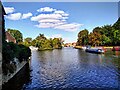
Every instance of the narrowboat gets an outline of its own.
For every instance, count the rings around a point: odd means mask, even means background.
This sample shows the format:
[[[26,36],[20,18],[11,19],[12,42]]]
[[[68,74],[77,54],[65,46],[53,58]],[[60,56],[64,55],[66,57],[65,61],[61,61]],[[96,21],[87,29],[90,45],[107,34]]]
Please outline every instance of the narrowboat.
[[[101,54],[105,52],[104,51],[103,49],[98,49],[94,48],[96,49],[92,48],[88,48],[90,49],[86,49],[85,51],[91,53]]]

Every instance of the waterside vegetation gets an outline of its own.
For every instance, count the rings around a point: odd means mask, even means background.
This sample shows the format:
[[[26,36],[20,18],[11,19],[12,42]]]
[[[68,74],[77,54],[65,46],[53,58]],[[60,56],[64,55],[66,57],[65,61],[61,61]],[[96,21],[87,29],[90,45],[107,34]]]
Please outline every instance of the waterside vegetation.
[[[63,41],[62,38],[55,38],[51,39],[53,38],[48,39],[43,35],[45,34],[39,34],[36,38],[32,40],[33,39],[29,37],[24,39],[23,45],[28,46],[33,46],[39,48],[37,49],[41,51],[42,50],[49,50],[58,49],[62,49],[62,45]]]
[[[30,48],[20,43],[22,43],[22,37],[23,39],[22,34],[20,31],[11,29],[8,29],[8,32],[11,32],[12,36],[17,40],[17,43],[9,42],[6,41],[6,37],[3,41],[2,54],[2,70],[4,75],[7,75],[9,73],[14,73],[16,69],[17,65],[16,63],[19,62],[17,63],[21,63],[23,61],[28,61],[29,57],[31,56],[31,52]],[[15,60],[17,59],[18,61]]]
[[[83,46],[87,45],[96,46],[120,46],[120,18],[119,18],[116,23],[115,23],[112,25],[105,25],[101,27],[95,27],[92,32],[88,33],[90,32],[86,29],[83,30],[78,33],[77,47],[78,46]]]

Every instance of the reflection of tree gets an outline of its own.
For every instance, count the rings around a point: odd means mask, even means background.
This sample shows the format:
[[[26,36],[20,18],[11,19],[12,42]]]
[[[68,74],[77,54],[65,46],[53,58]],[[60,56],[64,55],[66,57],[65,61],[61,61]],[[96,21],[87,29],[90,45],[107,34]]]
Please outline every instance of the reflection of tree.
[[[115,56],[113,60],[112,61],[119,70],[120,70],[120,52],[118,51],[114,51],[116,52],[113,52]]]

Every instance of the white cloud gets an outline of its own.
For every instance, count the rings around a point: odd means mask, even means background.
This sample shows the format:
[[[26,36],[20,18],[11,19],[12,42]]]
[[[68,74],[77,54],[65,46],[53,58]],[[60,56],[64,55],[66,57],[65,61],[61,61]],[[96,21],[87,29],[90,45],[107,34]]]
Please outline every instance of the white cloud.
[[[61,29],[67,31],[75,31],[79,29],[79,27],[83,24],[71,23],[69,24],[65,24],[54,27],[56,29]]]
[[[57,14],[61,14],[63,16],[68,16],[70,15],[61,10],[57,10],[53,13]]]
[[[31,18],[31,21],[40,21],[42,19],[63,19],[62,15],[58,14],[41,14],[37,16]]]
[[[22,19],[26,19],[32,16],[32,13],[25,13],[27,14],[23,14]]]
[[[53,19],[49,18],[51,19],[43,19],[37,22],[42,23],[51,23],[49,22],[54,23],[60,23],[62,21],[58,19]],[[64,20],[63,22],[65,22]]]
[[[69,14],[63,11],[64,10],[59,10],[48,7],[43,7],[45,8],[40,8],[40,9],[36,11],[41,12],[51,12],[49,14],[47,13],[48,14],[43,13],[38,15],[31,18],[31,21],[35,21],[38,22],[38,25],[34,25],[37,26],[39,28],[48,28],[59,29],[67,31],[75,31],[79,29],[81,25],[82,24],[76,23],[68,23],[67,21]]]
[[[22,14],[20,13],[16,13],[8,15],[7,14],[6,18],[12,20],[19,20],[21,18]]]
[[[64,23],[61,22],[59,23],[38,23],[40,24],[34,26],[37,26],[39,28],[48,28],[59,29],[72,32],[73,31],[74,31],[78,30],[81,25],[82,27],[82,24],[73,23],[67,24],[69,23],[66,23],[62,22]]]
[[[45,8],[41,8],[36,11],[41,12],[51,12],[57,10],[49,7],[43,7]]]
[[[16,10],[12,7],[4,7],[6,14],[9,14],[14,12]]]
[[[54,26],[54,24],[52,23],[41,23],[38,25],[34,25],[37,26],[39,28],[53,28]]]
[[[40,24],[34,26],[37,26],[39,28],[53,28],[61,25],[66,24],[66,22],[62,22],[56,23],[47,22],[45,23],[38,23]]]

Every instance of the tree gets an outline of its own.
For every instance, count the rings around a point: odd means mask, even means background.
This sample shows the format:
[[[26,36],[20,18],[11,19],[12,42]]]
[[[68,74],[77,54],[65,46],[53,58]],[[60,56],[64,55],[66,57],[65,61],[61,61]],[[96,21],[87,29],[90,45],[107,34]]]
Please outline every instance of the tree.
[[[111,38],[112,34],[112,26],[110,25],[104,25],[101,29],[102,36],[104,34],[105,36],[106,34],[106,36]]]
[[[101,27],[96,27],[93,29],[93,33],[96,33],[94,32],[101,34],[102,32],[101,33],[102,29]]]
[[[119,17],[116,23],[113,24],[113,26],[116,30],[120,30],[120,17]]]
[[[114,28],[113,33],[113,43],[112,41],[113,45],[120,45],[120,30],[115,30]]]
[[[96,45],[98,46],[101,45],[102,41],[101,43],[101,35],[99,33],[95,32],[94,33],[90,33],[88,37],[89,37],[89,44],[93,46],[97,46]]]
[[[42,40],[46,40],[47,38],[43,35],[45,34],[38,34],[40,35],[36,37],[36,40],[39,40],[37,41]]]
[[[23,45],[27,46],[31,46],[32,40],[32,38],[28,37],[24,39]]]
[[[35,46],[36,48],[36,39],[34,39],[33,41],[32,39],[31,46]]]
[[[87,45],[88,43],[88,37],[89,31],[86,29],[83,30],[78,33],[78,38],[77,45]]]
[[[29,43],[33,42],[32,41],[32,38],[28,37],[23,40]]]
[[[62,47],[62,38],[54,38],[53,41],[53,48],[57,49],[61,49]]]
[[[112,41],[110,38],[104,35],[102,35],[101,38],[101,43],[102,47],[104,45],[110,45],[110,44]]]
[[[39,36],[38,36],[31,42],[32,44],[33,45],[39,48],[37,49],[40,50],[50,50],[56,48],[57,49],[61,49],[62,48],[62,44],[63,42],[62,38],[57,38],[51,39],[53,38],[48,39],[43,35],[45,34],[39,34]]]
[[[116,23],[114,23],[112,27],[112,25],[105,25],[101,27],[95,27],[91,33],[89,35],[89,33],[86,29],[79,32],[78,34],[78,38],[77,45],[85,45],[89,44],[95,46],[96,45],[100,46],[98,45],[108,45],[106,46],[110,45],[108,46],[113,45],[113,46],[116,45],[120,45],[120,16]]]
[[[23,40],[23,35],[22,34],[19,30],[11,29],[6,30],[15,38],[17,43],[21,43]]]

